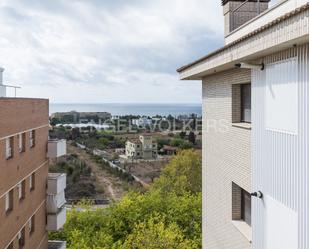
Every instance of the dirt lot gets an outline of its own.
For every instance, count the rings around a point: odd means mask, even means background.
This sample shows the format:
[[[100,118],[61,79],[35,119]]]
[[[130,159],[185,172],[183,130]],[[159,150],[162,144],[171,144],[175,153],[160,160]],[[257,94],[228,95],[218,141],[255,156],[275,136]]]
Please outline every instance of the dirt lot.
[[[68,143],[68,153],[75,154],[82,160],[86,162],[87,165],[91,168],[93,173],[95,176],[96,180],[96,184],[103,188],[107,197],[112,200],[120,200],[123,196],[127,190],[126,189],[126,184],[128,183],[125,183],[118,178],[103,170],[99,167],[97,163],[93,161],[90,155],[86,153],[86,151],[70,145]]]
[[[158,161],[153,160],[151,161],[138,161],[128,162],[120,165],[129,172],[140,178],[140,179],[149,184],[151,184],[155,178],[159,176],[161,171],[165,166],[168,162],[169,160],[167,157],[166,159]]]

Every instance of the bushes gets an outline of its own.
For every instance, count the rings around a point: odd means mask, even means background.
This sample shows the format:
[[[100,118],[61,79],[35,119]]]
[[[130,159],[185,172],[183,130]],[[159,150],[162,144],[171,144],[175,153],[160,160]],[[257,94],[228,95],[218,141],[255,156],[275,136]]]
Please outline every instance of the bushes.
[[[101,159],[100,166],[103,170],[105,170],[110,173],[120,178],[121,179],[130,183],[134,182],[135,180],[132,176],[132,175],[117,168],[110,167],[108,162],[105,162],[105,161]]]
[[[68,156],[65,162],[61,162],[51,166],[49,170],[51,172],[61,172],[67,174],[67,182],[66,195],[68,199],[92,198],[96,197],[97,193],[103,193],[102,189],[98,190],[94,184],[95,180],[91,173],[92,173],[91,168],[87,166],[85,162],[80,160],[74,154],[69,156]]]
[[[173,158],[171,162],[167,165],[162,174],[150,191],[143,194],[132,192],[125,196],[120,202],[116,203],[105,209],[99,209],[95,210],[88,208],[81,213],[74,209],[68,213],[67,222],[62,231],[50,234],[50,239],[58,239],[67,240],[68,249],[162,249],[160,248],[168,249],[196,249],[201,248],[201,219],[202,205],[201,182],[201,160],[196,152],[190,150],[188,151],[183,151],[178,155]]]

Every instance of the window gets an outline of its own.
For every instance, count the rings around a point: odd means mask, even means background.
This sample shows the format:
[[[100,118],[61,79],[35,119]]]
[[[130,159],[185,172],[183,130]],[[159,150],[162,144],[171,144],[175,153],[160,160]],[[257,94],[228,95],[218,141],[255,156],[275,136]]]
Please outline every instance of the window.
[[[13,189],[11,190],[7,193],[6,192],[5,199],[5,209],[6,213],[8,213],[13,210],[13,195],[14,191]]]
[[[251,225],[251,197],[250,193],[249,193],[234,183],[232,183],[232,219],[235,220],[241,220],[248,224],[250,227]]]
[[[14,242],[13,241],[5,248],[8,249],[13,249],[14,247]]]
[[[34,232],[35,228],[35,215],[34,215],[30,218],[29,223],[29,231],[30,235]]]
[[[34,173],[30,175],[29,179],[29,183],[30,191],[33,191],[35,188],[35,173]]]
[[[250,123],[251,121],[251,84],[242,84],[241,87],[241,122],[245,122]]]
[[[30,133],[29,137],[30,141],[30,148],[34,147],[35,145],[35,130],[31,130]]]
[[[250,227],[251,225],[251,194],[246,191],[242,189],[242,195],[241,199],[242,203],[241,208],[241,215],[242,215],[241,219],[246,222]]]
[[[232,123],[251,123],[251,85],[252,84],[249,83],[245,84],[236,84],[232,85]]]
[[[22,229],[18,234],[17,236],[19,248],[23,248],[25,244],[25,228],[22,228]]]
[[[25,133],[22,133],[18,135],[19,147],[19,151],[20,153],[25,152]]]
[[[11,138],[7,138],[6,141],[6,159],[9,159],[13,157],[13,147],[14,137],[9,137]]]
[[[18,194],[19,200],[23,200],[25,197],[25,180],[21,181],[23,182],[18,183],[17,187],[18,189]]]

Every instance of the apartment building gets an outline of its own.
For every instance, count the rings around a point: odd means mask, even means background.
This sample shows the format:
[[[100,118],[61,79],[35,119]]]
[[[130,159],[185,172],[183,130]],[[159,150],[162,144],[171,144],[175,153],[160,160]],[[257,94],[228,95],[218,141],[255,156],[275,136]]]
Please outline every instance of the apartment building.
[[[48,141],[48,131],[49,127],[48,112],[49,105],[48,100],[42,99],[10,98],[6,96],[5,86],[0,82],[1,95],[0,100],[0,216],[0,249],[15,249],[19,248],[30,249],[65,248],[65,242],[48,242],[48,231],[54,231],[62,227],[65,221],[65,210],[64,206],[65,202],[64,193],[66,177],[64,174],[48,174],[48,169],[49,159],[47,156],[48,151],[50,157],[55,157],[63,155],[65,151],[64,141]],[[62,145],[62,150],[57,149],[58,144]]]
[[[133,138],[129,139],[126,143],[126,158],[129,159],[152,159],[157,157],[157,144],[153,139],[151,135],[145,134],[144,135],[140,135],[139,138]]]
[[[225,25],[225,46],[177,70],[182,80],[202,80],[203,111],[203,248],[212,249],[309,249],[309,243],[309,118],[308,103],[309,87],[309,0],[283,0],[279,1],[255,0],[222,0]]]

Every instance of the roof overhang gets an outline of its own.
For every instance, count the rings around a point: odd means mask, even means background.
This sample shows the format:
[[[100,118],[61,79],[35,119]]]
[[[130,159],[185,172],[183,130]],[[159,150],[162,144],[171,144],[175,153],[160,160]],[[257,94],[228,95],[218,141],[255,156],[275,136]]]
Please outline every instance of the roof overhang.
[[[176,71],[180,74],[180,80],[200,80],[204,77],[215,73],[233,68],[237,63],[254,61],[268,55],[288,48],[306,43],[308,43],[309,37],[309,2],[301,7],[294,10],[261,27],[233,42],[194,62],[180,68]]]

